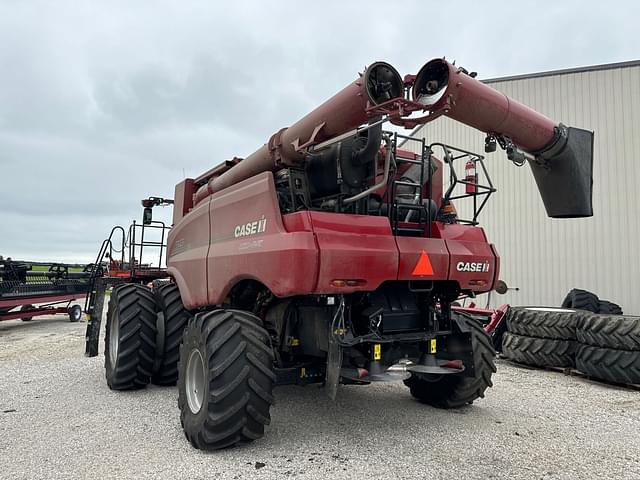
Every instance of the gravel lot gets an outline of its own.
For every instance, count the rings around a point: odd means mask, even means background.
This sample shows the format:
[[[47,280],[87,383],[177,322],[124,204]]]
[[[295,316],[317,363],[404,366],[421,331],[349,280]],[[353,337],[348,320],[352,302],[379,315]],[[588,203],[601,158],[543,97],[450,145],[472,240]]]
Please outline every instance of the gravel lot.
[[[442,411],[414,402],[403,384],[383,384],[367,387],[342,387],[335,403],[326,398],[318,387],[284,387],[276,390],[277,403],[272,412],[272,421],[265,438],[250,445],[208,454],[194,450],[185,440],[179,422],[176,388],[151,388],[136,392],[111,392],[104,383],[103,356],[91,359],[83,357],[85,322],[71,324],[63,316],[29,322],[12,321],[0,322],[0,477],[4,479],[71,478],[185,478],[196,479],[293,478],[324,479],[403,478],[506,478],[513,479],[640,478],[640,393],[546,371],[526,370],[499,360],[493,387],[483,401],[456,411]]]

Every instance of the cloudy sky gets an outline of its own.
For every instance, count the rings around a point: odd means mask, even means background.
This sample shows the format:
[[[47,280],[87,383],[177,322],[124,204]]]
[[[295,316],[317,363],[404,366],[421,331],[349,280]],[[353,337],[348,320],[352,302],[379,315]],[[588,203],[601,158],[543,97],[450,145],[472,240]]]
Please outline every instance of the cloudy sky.
[[[0,0],[0,255],[23,259],[90,261],[112,225],[141,217],[140,199],[150,195],[172,197],[174,185],[185,176],[193,176],[234,155],[246,156],[267,140],[271,133],[295,120],[353,80],[366,64],[385,59],[403,73],[415,73],[427,59],[445,56],[486,78],[588,65],[640,59],[637,25],[640,2],[564,1],[512,2],[478,1],[438,2],[426,1],[235,1],[231,2],[197,1],[60,1]]]

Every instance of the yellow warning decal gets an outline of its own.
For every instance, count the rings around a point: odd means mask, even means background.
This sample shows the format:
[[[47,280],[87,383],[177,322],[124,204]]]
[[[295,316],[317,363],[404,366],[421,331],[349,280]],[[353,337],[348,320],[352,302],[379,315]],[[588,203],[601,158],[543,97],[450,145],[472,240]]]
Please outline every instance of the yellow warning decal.
[[[374,350],[373,359],[376,360],[380,360],[381,358],[381,345],[379,344],[374,344]]]
[[[432,338],[430,342],[430,352],[431,354],[435,354],[437,350],[437,342],[435,338]]]

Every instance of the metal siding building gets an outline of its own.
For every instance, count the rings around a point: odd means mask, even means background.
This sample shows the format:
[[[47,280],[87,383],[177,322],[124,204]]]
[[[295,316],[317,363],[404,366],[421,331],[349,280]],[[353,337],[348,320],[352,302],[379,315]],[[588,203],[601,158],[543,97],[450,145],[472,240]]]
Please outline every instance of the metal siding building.
[[[640,314],[640,141],[640,61],[511,77],[484,81],[494,88],[559,122],[595,131],[594,160],[593,217],[581,219],[551,219],[547,217],[529,166],[518,168],[508,161],[505,154],[499,147],[495,153],[486,154],[486,164],[497,191],[489,200],[479,219],[491,242],[495,244],[501,256],[501,278],[521,291],[493,297],[492,304],[509,302],[514,305],[559,305],[568,291],[575,287],[592,291],[600,297],[621,304],[625,313]],[[426,139],[427,143],[440,142],[483,154],[485,134],[446,118],[441,118],[417,129],[412,136]]]

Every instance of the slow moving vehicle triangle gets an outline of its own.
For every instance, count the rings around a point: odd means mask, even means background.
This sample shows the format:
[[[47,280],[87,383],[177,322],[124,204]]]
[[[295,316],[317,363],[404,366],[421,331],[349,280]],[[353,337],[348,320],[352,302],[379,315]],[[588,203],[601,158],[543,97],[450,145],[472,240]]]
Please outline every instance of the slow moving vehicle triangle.
[[[411,275],[418,276],[429,275],[433,275],[433,269],[430,260],[428,256],[424,250],[422,250],[421,254],[417,263]]]

